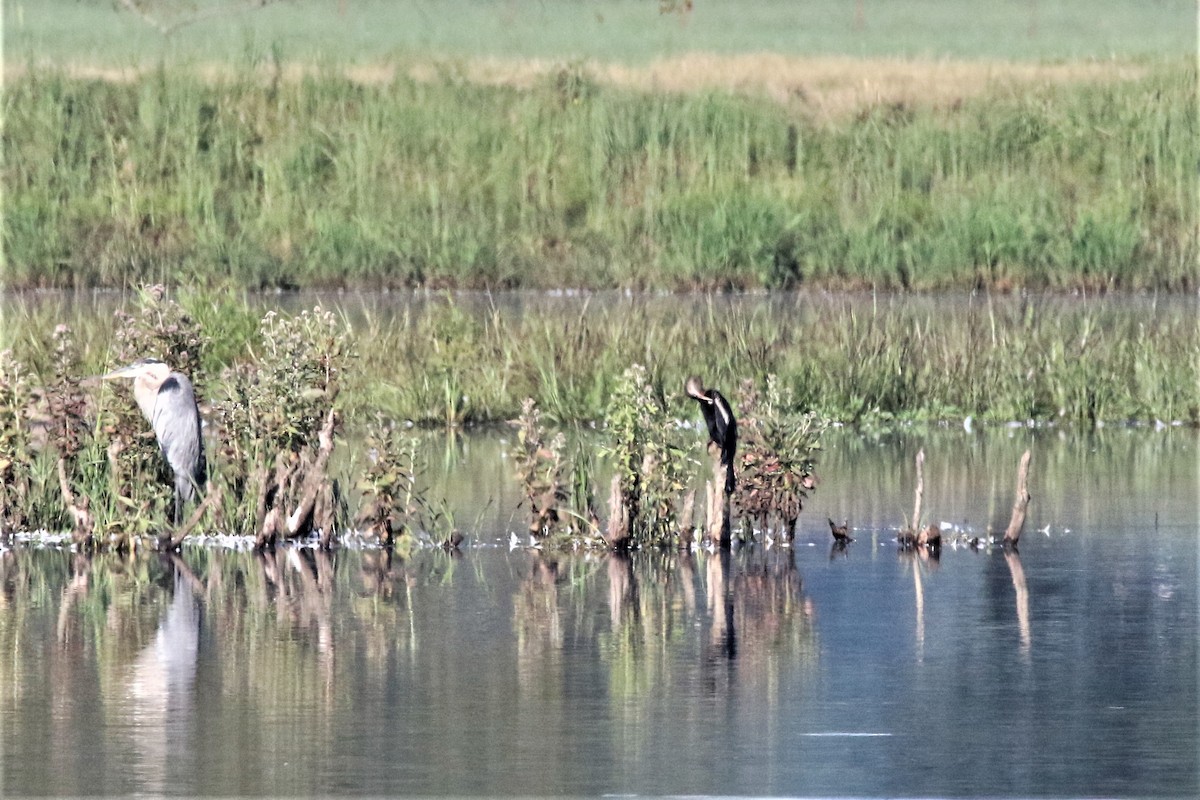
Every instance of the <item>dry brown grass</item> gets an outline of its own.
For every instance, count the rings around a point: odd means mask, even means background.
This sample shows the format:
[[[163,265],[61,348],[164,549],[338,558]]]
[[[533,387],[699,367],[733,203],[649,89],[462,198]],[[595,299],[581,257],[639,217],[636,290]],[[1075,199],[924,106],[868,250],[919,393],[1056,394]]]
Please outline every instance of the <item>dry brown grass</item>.
[[[721,91],[764,96],[781,103],[800,106],[821,121],[841,119],[877,105],[902,105],[908,107],[953,107],[965,99],[989,92],[1019,91],[1034,86],[1088,82],[1133,80],[1144,76],[1147,68],[1129,63],[1093,61],[1053,64],[1011,62],[883,58],[869,59],[833,56],[795,57],[768,53],[730,56],[694,53],[637,66],[614,63],[588,63],[583,68],[600,83],[650,92],[683,93],[705,91]],[[479,59],[462,65],[463,76],[484,84],[530,87],[562,67],[561,61]],[[348,73],[365,82],[391,79],[396,68],[376,65],[348,69]],[[415,79],[433,80],[440,67],[428,63],[411,66],[406,72]]]
[[[1028,63],[822,57],[799,58],[772,54],[725,56],[691,54],[674,59],[658,61],[640,69],[611,64],[599,69],[597,74],[614,83],[649,90],[680,92],[713,89],[764,95],[776,101],[804,106],[820,119],[838,119],[876,105],[903,105],[913,107],[947,107],[986,92],[1016,90],[1035,85],[1132,79],[1145,74],[1142,68],[1126,64],[1089,62],[1054,65]]]
[[[796,57],[768,53],[730,56],[694,53],[637,66],[615,63],[587,62],[581,69],[602,84],[650,92],[683,93],[705,91],[724,91],[762,96],[806,110],[817,120],[837,120],[877,105],[901,105],[907,107],[953,107],[965,99],[989,92],[1019,91],[1036,86],[1071,83],[1133,80],[1145,76],[1146,67],[1115,61],[1084,61],[1056,64],[1015,62],[882,58],[868,59],[836,56]],[[480,84],[531,87],[564,67],[561,61],[534,59],[475,59],[450,62],[425,61],[410,63],[384,62],[344,66],[345,75],[364,84],[386,83],[402,73],[416,80],[434,80],[448,71]],[[144,69],[74,65],[67,70],[81,77],[125,81],[135,79]],[[299,64],[285,65],[284,78],[295,79],[316,72],[317,68]],[[207,77],[216,79],[229,73],[228,66],[213,64],[198,68]],[[6,70],[9,77],[19,76],[25,67],[11,64]]]

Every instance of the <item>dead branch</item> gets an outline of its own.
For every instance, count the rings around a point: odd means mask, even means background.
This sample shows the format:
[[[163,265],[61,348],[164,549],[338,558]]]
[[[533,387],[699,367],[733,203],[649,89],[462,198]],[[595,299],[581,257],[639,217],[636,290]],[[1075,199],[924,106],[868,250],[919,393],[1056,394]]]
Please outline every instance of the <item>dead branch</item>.
[[[1025,520],[1027,508],[1031,498],[1027,488],[1028,473],[1031,457],[1031,450],[1027,449],[1020,460],[1017,476],[1016,494],[1009,523],[1004,536],[1004,543],[1015,548],[1019,540]]]
[[[332,408],[326,416],[326,420],[318,435],[319,446],[316,459],[305,478],[299,504],[286,521],[286,532],[290,537],[298,533],[303,523],[311,514],[319,489],[327,482],[327,465],[334,446],[333,431],[337,421],[337,414]]]
[[[168,531],[159,536],[158,543],[158,549],[168,551],[178,550],[184,540],[198,525],[204,514],[214,505],[218,502],[220,494],[220,486],[211,486],[203,501],[198,504],[184,524],[174,532]]]

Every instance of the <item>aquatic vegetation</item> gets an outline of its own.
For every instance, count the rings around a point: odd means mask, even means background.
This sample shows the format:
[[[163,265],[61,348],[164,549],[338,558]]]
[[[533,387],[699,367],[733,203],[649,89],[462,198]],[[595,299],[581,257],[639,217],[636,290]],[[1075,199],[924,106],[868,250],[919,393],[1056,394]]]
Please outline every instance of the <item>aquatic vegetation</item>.
[[[542,422],[541,413],[532,399],[527,399],[523,402],[521,415],[511,423],[516,429],[518,447],[515,455],[516,477],[522,488],[530,519],[529,534],[540,538],[559,531],[568,522],[560,517],[560,510],[570,499],[569,487],[566,481],[567,468],[564,462],[565,438],[562,431],[550,436]]]
[[[197,530],[261,531],[273,507],[286,522],[309,495],[299,472],[316,468],[328,425],[327,489],[314,490],[313,507],[334,509],[336,520],[360,476],[345,477],[333,457],[343,436],[355,442],[379,419],[439,428],[449,423],[444,385],[461,401],[453,413],[458,426],[516,418],[524,398],[532,398],[541,417],[540,451],[553,443],[554,432],[580,423],[597,427],[599,440],[565,445],[544,467],[540,497],[554,499],[560,521],[577,532],[605,517],[614,474],[619,477],[616,506],[635,513],[614,528],[658,542],[700,522],[674,467],[683,464],[690,489],[695,437],[672,428],[696,411],[680,394],[685,376],[702,371],[716,386],[735,387],[744,379],[755,389],[730,397],[746,416],[742,456],[753,454],[755,406],[770,397],[776,425],[763,425],[764,446],[788,458],[739,464],[765,507],[802,506],[807,489],[805,437],[833,418],[869,430],[889,430],[919,420],[981,425],[1015,421],[1091,427],[1126,421],[1200,423],[1200,333],[1191,299],[1077,300],[1052,296],[919,298],[860,295],[801,295],[767,298],[522,298],[519,305],[498,297],[475,305],[470,297],[422,296],[396,313],[357,311],[351,299],[336,311],[266,312],[222,294],[193,291],[181,297],[138,294],[118,313],[27,298],[8,298],[0,375],[0,402],[18,411],[0,416],[0,468],[6,472],[5,498],[25,497],[18,512],[9,500],[9,524],[62,531],[76,525],[58,480],[57,441],[63,439],[63,469],[73,498],[84,503],[98,537],[152,534],[166,517],[171,495],[158,479],[162,458],[132,402],[79,380],[112,368],[114,357],[153,352],[199,371],[214,498]],[[432,503],[420,525],[437,539],[453,524]],[[743,494],[737,513],[763,531],[774,527]],[[50,403],[75,415],[59,414],[51,426]],[[208,326],[229,340],[213,344]],[[638,364],[651,364],[634,377],[626,371]],[[775,518],[786,529],[791,512]]]
[[[397,536],[407,532],[412,517],[418,513],[414,491],[416,477],[414,441],[402,440],[396,427],[380,425],[366,435],[364,442],[369,462],[357,486],[367,497],[355,516],[355,523],[360,525],[363,533],[375,537],[386,546],[391,546]]]
[[[739,395],[741,443],[739,486],[734,499],[744,522],[754,522],[765,536],[771,519],[778,519],[783,540],[790,541],[794,538],[795,526],[809,494],[816,486],[815,461],[820,445],[821,436],[828,426],[828,421],[821,419],[814,413],[796,414],[793,410],[796,406],[791,388],[782,385],[777,376],[769,374],[764,391],[759,391],[750,381],[744,381]]]
[[[2,350],[0,354],[0,420],[6,420],[6,424],[0,424],[0,541],[7,539],[13,532],[26,529],[29,525],[34,481],[33,472],[35,455],[27,417],[34,404],[34,389],[31,378],[23,364],[15,359],[11,350]]]
[[[613,467],[612,491],[610,496],[607,538],[609,545],[621,550],[629,546],[674,543],[680,535],[679,513],[683,492],[687,485],[687,458],[678,441],[677,426],[661,391],[651,385],[647,368],[640,364],[634,364],[624,371],[616,383],[605,413],[605,441],[600,451]]]
[[[681,427],[672,410],[686,399],[656,390],[645,367],[634,363],[617,380],[594,448],[611,480],[605,521],[594,507],[592,487],[601,482],[582,446],[574,459],[566,458],[566,438],[561,431],[550,435],[532,398],[525,401],[521,416],[512,423],[517,428],[516,475],[531,519],[529,531],[533,537],[574,544],[600,544],[599,533],[603,528],[603,547],[619,551],[664,547],[690,550],[698,528],[712,544],[726,546],[731,542],[726,502],[714,503],[711,499],[725,490],[725,470],[716,459],[713,480],[708,482],[709,502],[697,520],[695,483],[699,462],[689,454],[690,427]],[[767,400],[759,403],[757,389],[748,381],[742,388],[751,416],[747,418],[749,434],[741,460],[747,476],[733,495],[747,520],[766,532],[767,519],[780,518],[790,536],[804,499],[813,487],[813,462],[825,424],[810,413],[797,419],[782,412],[787,395],[772,376],[766,387]]]
[[[260,547],[273,545],[277,539],[320,534],[322,545],[328,545],[343,525],[345,513],[339,484],[329,477],[329,463],[342,413],[337,402],[343,374],[353,356],[351,338],[333,313],[318,307],[291,317],[268,311],[261,321],[259,344],[253,359],[228,368],[223,375],[224,396],[214,401],[215,416],[221,432],[220,473],[229,492],[223,512],[229,524],[239,530],[254,529]]]

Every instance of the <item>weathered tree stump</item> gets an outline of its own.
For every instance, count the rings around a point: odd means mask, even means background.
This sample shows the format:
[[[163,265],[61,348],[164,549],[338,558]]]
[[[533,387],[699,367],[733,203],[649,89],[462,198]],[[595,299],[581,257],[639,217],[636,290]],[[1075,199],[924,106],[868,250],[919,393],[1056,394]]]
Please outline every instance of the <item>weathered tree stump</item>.
[[[630,509],[625,502],[619,475],[614,475],[611,482],[609,502],[609,516],[605,539],[611,549],[620,550],[628,546],[631,534],[630,527]]]
[[[913,512],[909,525],[909,530],[915,535],[920,528],[920,521],[922,509],[923,495],[923,465],[925,458],[923,447],[918,453],[915,460],[916,476],[916,483]]]
[[[721,548],[729,548],[731,544],[730,494],[725,491],[727,468],[721,464],[719,448],[714,447],[709,449],[713,454],[713,480],[706,484],[708,500],[708,539]]]
[[[1031,498],[1027,488],[1028,475],[1031,456],[1031,450],[1026,449],[1020,461],[1017,476],[1016,496],[1014,500],[1011,517],[1003,539],[1005,545],[1016,548],[1024,525],[1027,508]]]

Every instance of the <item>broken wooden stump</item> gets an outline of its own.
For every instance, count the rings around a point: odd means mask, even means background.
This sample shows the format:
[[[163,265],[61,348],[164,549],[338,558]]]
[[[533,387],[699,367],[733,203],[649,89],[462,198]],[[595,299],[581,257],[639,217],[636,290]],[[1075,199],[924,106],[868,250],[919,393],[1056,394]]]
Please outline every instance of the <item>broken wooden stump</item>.
[[[729,488],[726,479],[727,467],[721,463],[720,451],[713,453],[713,464],[714,472],[712,481],[706,484],[708,500],[708,540],[723,549],[731,546],[730,493],[725,489]]]
[[[631,537],[630,524],[630,509],[625,502],[619,475],[614,475],[610,486],[609,509],[609,516],[605,538],[610,548],[616,550],[625,549],[628,545]]]
[[[909,522],[909,530],[914,533],[919,530],[922,507],[923,495],[923,467],[925,456],[923,448],[918,451],[915,462],[916,476],[916,483],[913,512]]]
[[[1027,486],[1029,468],[1031,457],[1031,450],[1027,449],[1022,456],[1018,467],[1016,493],[1009,523],[1003,538],[1004,545],[1016,548],[1024,525],[1028,505],[1031,499]]]
[[[287,451],[278,453],[273,476],[261,484],[256,511],[259,526],[256,535],[256,547],[260,549],[274,547],[279,537],[292,538],[332,525],[332,512],[334,508],[333,487],[328,475],[328,464],[335,442],[333,434],[338,422],[338,414],[330,408],[318,436],[318,444],[315,456],[307,450],[299,454]],[[256,478],[265,477],[265,470],[256,470]],[[330,540],[323,536],[323,544]]]

